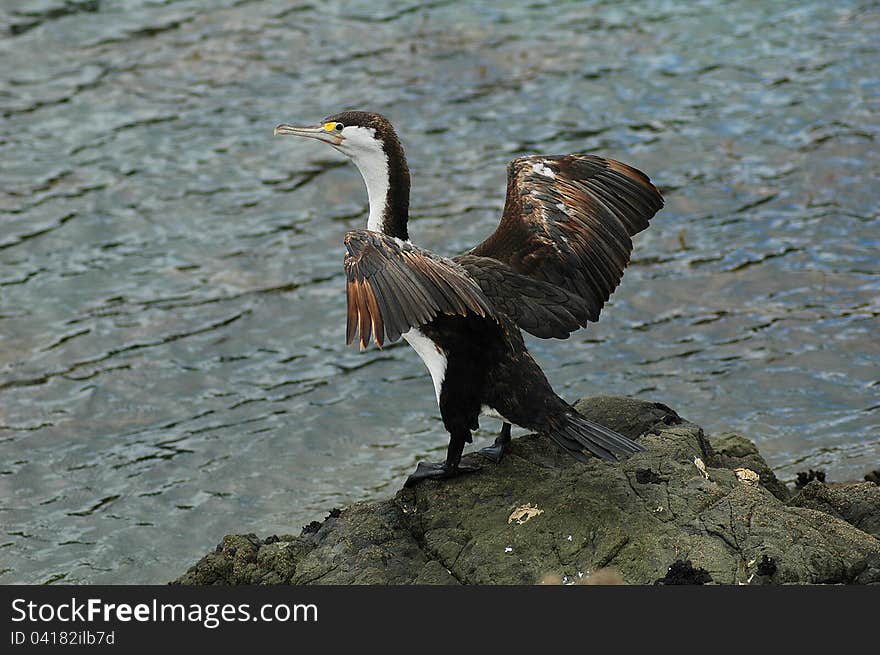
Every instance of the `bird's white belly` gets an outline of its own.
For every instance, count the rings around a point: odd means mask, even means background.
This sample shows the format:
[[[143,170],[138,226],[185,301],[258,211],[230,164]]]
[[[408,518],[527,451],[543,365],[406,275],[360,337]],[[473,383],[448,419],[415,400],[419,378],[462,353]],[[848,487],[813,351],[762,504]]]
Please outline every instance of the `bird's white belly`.
[[[426,337],[418,328],[413,328],[401,335],[418,354],[426,366],[431,376],[435,390],[435,394],[439,405],[442,387],[445,377],[448,360],[445,354],[434,342]],[[485,416],[499,420],[506,423],[516,424],[502,416],[498,411],[487,405],[482,405],[480,414]]]
[[[418,354],[427,367],[433,382],[437,399],[439,405],[442,386],[447,366],[447,357],[437,345],[416,328],[413,328],[401,335]]]

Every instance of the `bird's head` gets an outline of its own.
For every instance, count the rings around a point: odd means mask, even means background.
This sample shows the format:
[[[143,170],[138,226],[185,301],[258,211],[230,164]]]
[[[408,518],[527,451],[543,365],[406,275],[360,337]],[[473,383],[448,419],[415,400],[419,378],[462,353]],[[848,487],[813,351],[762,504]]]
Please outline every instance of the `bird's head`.
[[[385,117],[377,113],[362,111],[347,111],[324,118],[321,122],[315,125],[301,126],[280,123],[274,130],[274,135],[291,135],[315,139],[330,145],[347,156],[363,171],[383,167],[389,159],[403,157],[402,148],[392,125]]]
[[[408,216],[410,182],[409,173],[403,149],[391,123],[379,113],[360,111],[347,111],[327,117],[317,125],[301,126],[286,124],[277,125],[274,135],[291,135],[315,139],[328,144],[350,158],[360,171],[366,184],[369,197],[370,211],[367,229],[383,231],[403,239],[407,238],[406,224]]]

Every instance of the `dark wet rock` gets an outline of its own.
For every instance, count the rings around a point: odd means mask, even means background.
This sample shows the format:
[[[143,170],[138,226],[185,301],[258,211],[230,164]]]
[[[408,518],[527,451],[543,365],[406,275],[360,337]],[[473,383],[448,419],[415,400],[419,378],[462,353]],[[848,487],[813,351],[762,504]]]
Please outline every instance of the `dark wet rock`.
[[[624,398],[588,398],[577,404],[582,413],[641,441],[649,449],[615,465],[596,460],[581,465],[557,450],[547,438],[532,434],[514,440],[510,453],[498,466],[472,453],[464,461],[483,465],[482,473],[445,481],[427,481],[398,492],[391,500],[353,504],[297,535],[262,541],[251,535],[227,535],[221,544],[176,581],[183,584],[520,584],[532,584],[549,577],[575,583],[602,569],[614,570],[629,584],[651,584],[660,580],[696,583],[880,583],[880,544],[867,510],[880,488],[868,483],[830,489],[814,481],[786,505],[790,493],[777,481],[751,441],[731,433],[708,440],[701,429],[663,405]]]
[[[668,482],[668,478],[665,478],[659,475],[650,469],[640,469],[636,471],[636,481],[641,484],[660,484],[664,482]]]
[[[875,537],[880,540],[880,487],[870,482],[862,482],[827,485],[816,480],[805,485],[801,491],[792,498],[789,504],[795,507],[803,507],[817,510],[838,518]]]
[[[798,472],[795,483],[796,489],[801,489],[814,480],[824,484],[826,480],[826,473],[821,470],[811,470]]]
[[[880,469],[877,469],[865,474],[864,479],[865,481],[870,482],[876,485],[880,485]]]
[[[308,524],[303,526],[301,532],[301,536],[303,536],[316,533],[324,523],[317,521],[312,521]],[[337,508],[334,508],[330,510],[327,518],[336,518],[341,515],[341,510]]]
[[[318,521],[311,521],[310,523],[302,527],[301,536],[303,536],[317,532],[320,528],[322,524]]]
[[[665,576],[655,581],[654,585],[701,585],[709,583],[713,581],[711,576],[704,568],[694,568],[693,564],[691,560],[676,560],[669,568]]]
[[[761,561],[758,564],[756,573],[760,576],[771,577],[776,573],[777,567],[774,559],[763,554]]]
[[[773,580],[778,570],[775,558],[769,556],[765,554],[757,564],[755,572],[748,581],[749,584],[754,586],[774,584]]]

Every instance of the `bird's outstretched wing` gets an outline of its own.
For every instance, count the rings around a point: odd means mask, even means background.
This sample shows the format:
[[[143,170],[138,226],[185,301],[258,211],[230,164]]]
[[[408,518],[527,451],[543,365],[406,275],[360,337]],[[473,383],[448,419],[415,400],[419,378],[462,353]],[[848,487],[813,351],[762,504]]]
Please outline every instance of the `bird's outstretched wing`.
[[[586,320],[597,321],[603,305],[620,282],[632,249],[631,237],[647,227],[649,221],[663,205],[662,196],[646,175],[626,164],[592,155],[573,154],[560,156],[532,156],[515,159],[508,166],[507,196],[502,218],[496,231],[467,254],[499,260],[517,272],[557,286],[579,297],[587,305]]]
[[[494,318],[494,310],[478,285],[461,266],[451,260],[440,257],[407,242],[372,231],[359,230],[346,233],[344,241],[347,252],[344,263],[347,279],[347,320],[346,341],[349,345],[359,333],[360,348],[365,348],[372,337],[380,348],[385,341],[394,341],[411,328],[421,326],[441,314],[465,316],[469,314],[489,318]]]
[[[540,338],[564,338],[587,322],[589,313],[586,303],[578,296],[560,287],[514,271],[509,265],[494,259],[467,254],[452,259],[463,267],[477,283],[495,310],[509,316],[518,327]]]

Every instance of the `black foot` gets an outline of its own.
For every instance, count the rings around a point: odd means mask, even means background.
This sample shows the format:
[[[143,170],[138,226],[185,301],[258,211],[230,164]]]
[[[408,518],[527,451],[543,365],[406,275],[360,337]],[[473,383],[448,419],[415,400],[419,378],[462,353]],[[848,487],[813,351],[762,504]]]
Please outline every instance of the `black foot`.
[[[510,424],[504,423],[499,435],[495,440],[493,445],[479,450],[478,453],[488,458],[497,464],[501,462],[505,453],[509,450],[511,442],[511,428]]]
[[[404,484],[405,487],[409,487],[424,479],[443,479],[455,477],[460,475],[479,471],[481,467],[474,465],[460,465],[453,467],[448,466],[445,462],[439,463],[432,463],[420,462],[415,472],[409,476]]]
[[[505,454],[510,448],[510,441],[504,441],[501,437],[497,437],[492,446],[485,447],[476,452],[486,457],[497,464],[501,462]]]

